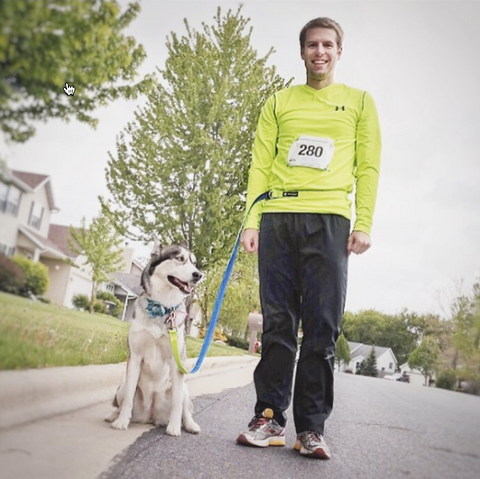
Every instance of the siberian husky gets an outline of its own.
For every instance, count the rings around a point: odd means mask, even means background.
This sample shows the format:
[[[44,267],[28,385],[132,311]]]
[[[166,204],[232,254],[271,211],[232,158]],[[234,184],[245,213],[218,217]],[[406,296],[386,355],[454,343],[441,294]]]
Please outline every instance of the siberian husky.
[[[196,434],[200,432],[200,426],[193,420],[192,413],[193,408],[183,374],[178,369],[173,356],[168,330],[173,326],[177,328],[180,356],[185,362],[186,354],[184,330],[187,313],[184,301],[201,278],[203,274],[197,269],[195,256],[188,249],[185,241],[178,246],[170,246],[162,248],[156,240],[150,261],[142,273],[141,282],[144,292],[136,301],[135,307],[128,338],[129,353],[125,377],[116,394],[113,404],[117,409],[106,419],[114,429],[127,429],[130,422],[150,423],[166,426],[166,434],[173,436],[180,436],[182,423],[186,431]]]

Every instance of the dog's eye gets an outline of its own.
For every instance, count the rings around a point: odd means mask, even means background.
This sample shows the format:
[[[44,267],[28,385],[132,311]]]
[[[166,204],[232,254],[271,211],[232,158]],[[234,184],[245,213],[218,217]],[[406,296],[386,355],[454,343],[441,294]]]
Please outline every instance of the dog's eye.
[[[185,260],[186,259],[182,256],[180,256],[176,258],[177,260],[178,261],[183,263]]]

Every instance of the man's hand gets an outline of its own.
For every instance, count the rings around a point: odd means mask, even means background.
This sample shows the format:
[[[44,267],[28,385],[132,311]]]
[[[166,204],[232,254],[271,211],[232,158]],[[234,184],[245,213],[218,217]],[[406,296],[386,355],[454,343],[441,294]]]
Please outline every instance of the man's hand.
[[[347,247],[347,251],[349,256],[353,252],[356,254],[362,254],[370,248],[372,243],[369,235],[363,232],[359,231],[353,231],[349,237]]]
[[[259,231],[251,228],[246,228],[243,232],[241,236],[241,243],[247,253],[254,253],[258,252],[259,238]]]

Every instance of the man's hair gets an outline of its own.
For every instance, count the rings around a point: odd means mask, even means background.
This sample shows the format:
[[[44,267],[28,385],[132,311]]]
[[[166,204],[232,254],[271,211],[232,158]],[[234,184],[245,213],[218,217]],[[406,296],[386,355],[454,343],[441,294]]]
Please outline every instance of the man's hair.
[[[308,30],[315,28],[327,28],[331,29],[335,31],[337,36],[337,44],[338,48],[341,48],[343,43],[344,33],[342,28],[339,23],[327,17],[319,17],[308,22],[302,29],[299,37],[301,49],[305,48],[305,41]]]

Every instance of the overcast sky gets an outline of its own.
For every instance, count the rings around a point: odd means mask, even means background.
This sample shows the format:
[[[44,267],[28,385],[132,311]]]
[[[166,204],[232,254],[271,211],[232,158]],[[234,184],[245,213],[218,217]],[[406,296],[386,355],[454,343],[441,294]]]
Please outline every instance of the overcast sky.
[[[253,45],[262,56],[273,46],[276,52],[271,58],[282,78],[294,77],[294,84],[305,83],[304,67],[299,54],[298,33],[306,22],[318,16],[330,16],[341,24],[346,34],[343,56],[337,67],[336,81],[369,91],[375,99],[381,120],[383,143],[381,178],[372,234],[373,246],[365,255],[350,257],[347,309],[353,311],[370,308],[394,314],[405,308],[421,313],[442,311],[451,299],[454,281],[463,279],[467,292],[480,272],[480,2],[384,1],[247,1],[243,2],[243,14],[251,19]],[[137,103],[119,101],[97,112],[100,123],[96,131],[75,121],[68,123],[53,121],[38,126],[37,135],[25,145],[0,145],[0,149],[11,168],[51,175],[56,204],[62,211],[52,218],[54,223],[77,226],[84,215],[88,221],[99,212],[98,195],[106,195],[105,174],[109,151],[115,154],[115,137],[132,119]],[[211,23],[218,5],[236,10],[240,2],[216,1],[172,1],[142,0],[142,10],[128,32],[145,46],[148,57],[142,67],[142,73],[153,72],[156,66],[163,68],[167,54],[165,43],[170,32],[185,34],[183,18],[199,29],[201,22]],[[444,292],[443,301],[437,297]]]

